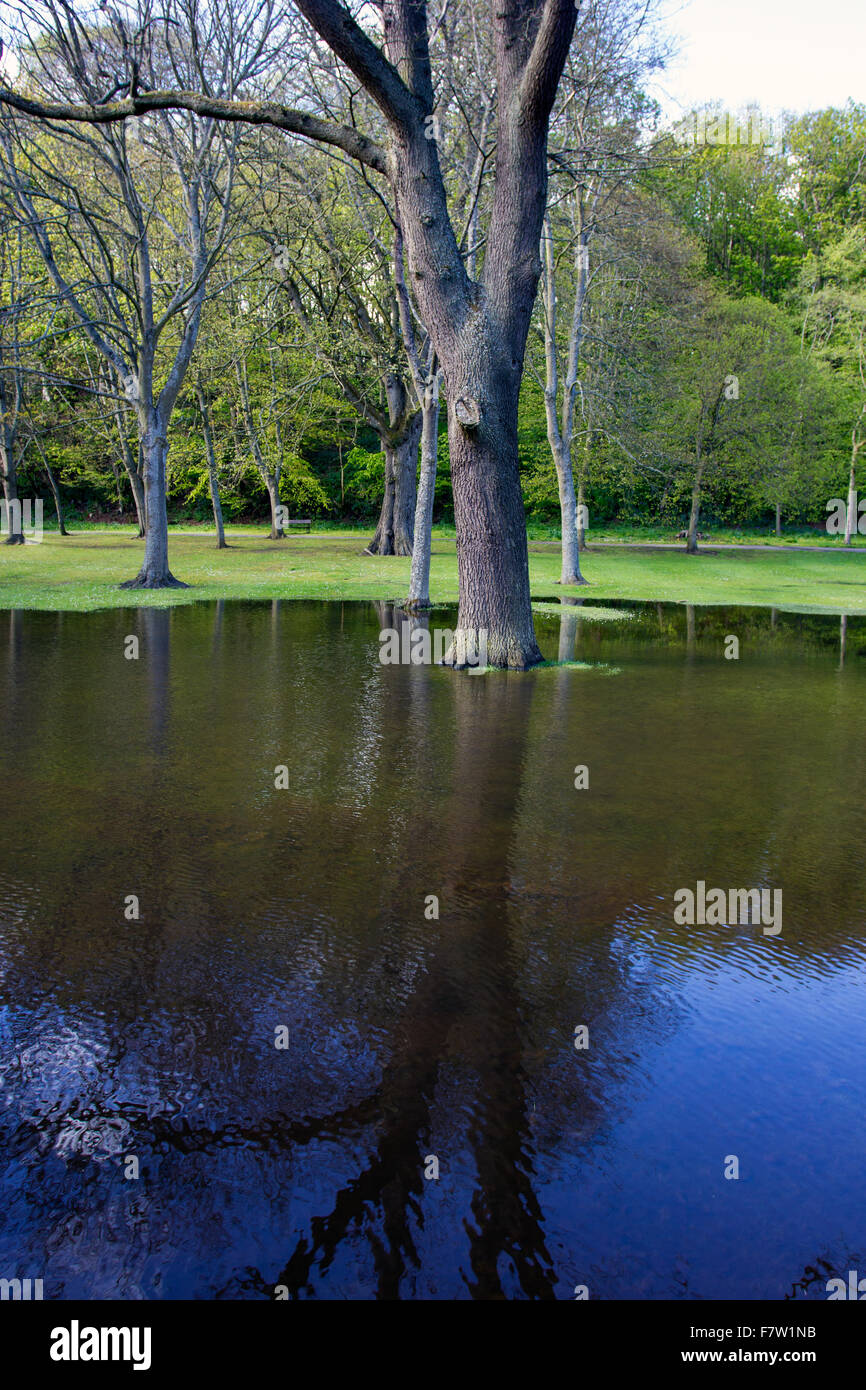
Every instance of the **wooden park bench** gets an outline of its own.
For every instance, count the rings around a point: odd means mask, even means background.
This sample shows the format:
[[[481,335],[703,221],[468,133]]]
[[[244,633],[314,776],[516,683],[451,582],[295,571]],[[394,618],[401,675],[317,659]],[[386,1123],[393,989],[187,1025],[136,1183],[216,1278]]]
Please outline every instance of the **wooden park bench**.
[[[311,519],[298,519],[296,520],[290,520],[285,524],[290,527],[300,527],[305,528],[308,533],[311,531]]]

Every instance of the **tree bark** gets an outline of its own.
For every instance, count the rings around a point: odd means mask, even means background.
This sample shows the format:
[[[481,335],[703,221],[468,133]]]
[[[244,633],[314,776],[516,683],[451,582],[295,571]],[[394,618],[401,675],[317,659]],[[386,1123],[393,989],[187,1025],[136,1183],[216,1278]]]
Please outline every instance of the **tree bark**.
[[[388,372],[385,383],[388,406],[388,426],[379,430],[385,461],[385,490],[376,533],[365,552],[372,555],[411,555],[413,550],[418,450],[422,426],[421,412],[412,408],[406,383],[398,372]]]
[[[175,578],[168,567],[168,530],[166,500],[166,471],[168,447],[167,425],[158,409],[150,409],[142,422],[142,441],[144,464],[144,487],[146,519],[145,554],[142,566],[137,576],[121,585],[122,589],[184,588],[188,586]]]
[[[520,352],[508,351],[508,340],[485,324],[481,333],[470,330],[455,349],[442,355],[448,403],[448,427],[456,532],[459,582],[458,631],[475,635],[486,631],[488,664],[524,670],[542,660],[532,621],[525,514],[519,476],[517,427],[519,375],[522,369],[526,332],[520,331]],[[457,644],[446,657],[447,664],[462,665]]]
[[[271,517],[271,524],[270,539],[275,540],[285,539],[285,533],[282,528],[281,521],[278,510],[280,505],[279,496],[279,482],[276,475],[268,471],[265,475],[265,482],[268,495]]]
[[[8,533],[4,540],[4,544],[8,545],[25,543],[22,529],[13,530],[16,508],[13,504],[18,504],[17,471],[12,451],[1,445],[2,453],[1,459],[4,499],[6,506],[6,525]]]
[[[778,501],[775,506],[775,533],[777,538],[781,538],[781,505]]]
[[[13,430],[9,423],[10,417],[17,418],[17,402],[11,409],[7,401],[4,384],[0,378],[0,472],[2,476],[4,499],[6,506],[6,526],[8,533],[3,544],[24,544],[24,537],[22,529],[13,530],[16,509],[13,504],[18,503],[17,470],[17,460],[15,454],[15,442]]]
[[[385,491],[376,532],[367,549],[370,555],[392,555],[409,556],[413,555],[414,525],[416,502],[416,478],[419,442],[422,430],[422,412],[417,412],[411,416],[404,432],[396,438],[392,433],[382,439],[385,458]]]

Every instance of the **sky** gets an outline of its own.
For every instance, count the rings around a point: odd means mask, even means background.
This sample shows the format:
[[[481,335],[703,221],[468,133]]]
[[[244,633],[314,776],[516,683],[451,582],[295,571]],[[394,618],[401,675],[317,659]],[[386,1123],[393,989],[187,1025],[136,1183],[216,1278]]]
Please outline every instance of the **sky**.
[[[668,0],[666,29],[681,40],[679,56],[656,82],[653,92],[669,116],[719,101],[725,109],[737,109],[753,102],[769,113],[786,110],[798,113],[831,105],[843,106],[849,97],[866,104],[866,0]]]
[[[866,0],[662,0],[666,31],[678,39],[679,56],[651,87],[669,119],[675,120],[684,112],[717,102],[732,111],[755,102],[766,112],[802,112],[830,105],[843,106],[849,97],[866,104]],[[0,59],[0,73],[14,79],[15,66]]]

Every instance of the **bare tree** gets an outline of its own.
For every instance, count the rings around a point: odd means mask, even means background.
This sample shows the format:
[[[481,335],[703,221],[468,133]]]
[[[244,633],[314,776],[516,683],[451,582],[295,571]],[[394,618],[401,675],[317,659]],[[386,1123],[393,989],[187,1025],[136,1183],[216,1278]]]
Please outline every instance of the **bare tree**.
[[[104,360],[136,414],[142,451],[146,521],[145,554],[140,572],[126,587],[155,588],[178,585],[168,566],[166,475],[169,423],[195,347],[208,278],[229,233],[237,136],[214,119],[162,111],[133,128],[62,121],[45,131],[7,112],[0,130],[0,176],[4,200],[33,239],[61,300]],[[64,0],[16,6],[22,31],[17,48],[29,91],[57,104],[75,98],[97,108],[121,88],[133,94],[139,84],[154,88],[172,81],[233,95],[254,77],[263,60],[262,17],[270,8],[256,0],[237,0],[230,29],[222,27],[217,12],[173,2],[157,15],[150,0],[79,14]]]

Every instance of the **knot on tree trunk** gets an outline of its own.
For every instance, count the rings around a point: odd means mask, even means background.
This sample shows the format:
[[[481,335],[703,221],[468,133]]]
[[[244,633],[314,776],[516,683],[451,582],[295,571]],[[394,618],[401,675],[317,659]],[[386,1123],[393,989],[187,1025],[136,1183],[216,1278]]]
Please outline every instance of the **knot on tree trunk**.
[[[462,397],[455,400],[454,409],[456,418],[463,427],[468,429],[477,427],[480,421],[480,404],[475,398]]]

